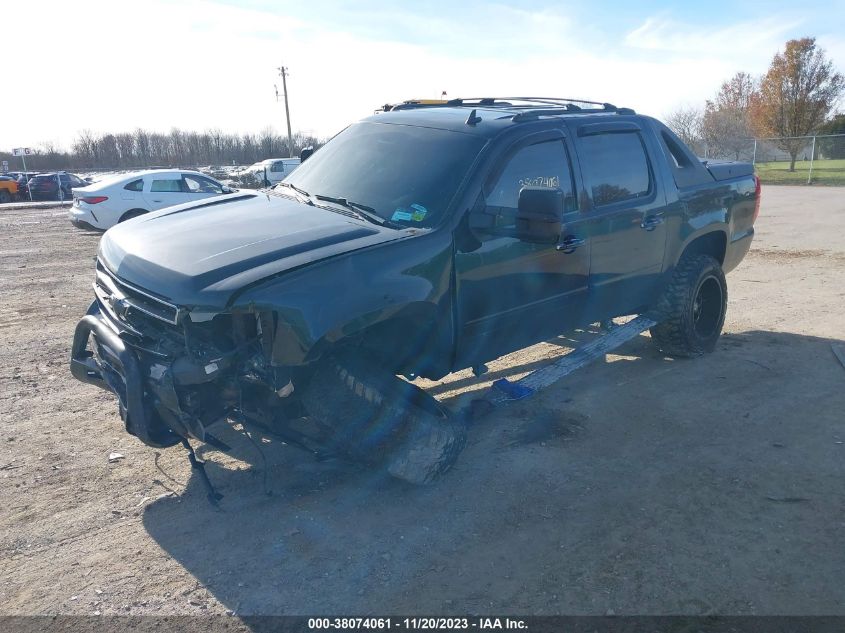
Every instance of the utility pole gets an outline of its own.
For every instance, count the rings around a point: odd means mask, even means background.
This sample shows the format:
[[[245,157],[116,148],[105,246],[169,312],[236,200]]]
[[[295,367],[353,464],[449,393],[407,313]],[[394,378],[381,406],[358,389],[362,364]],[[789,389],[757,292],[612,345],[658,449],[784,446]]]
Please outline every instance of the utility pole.
[[[283,91],[286,115],[288,136],[289,154],[293,156],[293,148],[292,135],[288,102],[288,95],[286,85],[286,78],[288,74],[288,69],[281,65],[278,70],[283,82]]]

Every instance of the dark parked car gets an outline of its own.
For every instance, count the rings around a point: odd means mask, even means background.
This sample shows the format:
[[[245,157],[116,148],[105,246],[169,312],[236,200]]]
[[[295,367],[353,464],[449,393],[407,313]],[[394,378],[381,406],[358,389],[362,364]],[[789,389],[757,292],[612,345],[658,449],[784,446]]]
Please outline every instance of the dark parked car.
[[[72,189],[75,187],[83,187],[90,184],[76,175],[64,172],[54,172],[52,173],[42,173],[30,178],[27,184],[32,195],[33,199],[59,199],[59,184],[57,181],[57,175],[60,180],[62,193],[65,200],[72,200]]]
[[[564,100],[510,100],[482,99],[433,104],[407,102],[346,128],[273,190],[257,193],[241,192],[160,210],[115,226],[101,238],[96,266],[95,300],[75,331],[70,369],[78,379],[115,392],[127,431],[151,446],[187,445],[187,438],[220,443],[208,431],[213,424],[230,418],[301,444],[383,465],[393,475],[416,483],[430,480],[452,465],[464,443],[464,427],[434,397],[399,376],[438,379],[451,372],[472,367],[578,327],[624,315],[643,314],[656,322],[651,337],[663,354],[686,357],[714,351],[728,306],[725,273],[735,268],[750,249],[761,191],[750,163],[703,163],[661,122],[612,105]]]
[[[28,188],[28,184],[29,179],[39,174],[37,172],[10,171],[5,175],[12,178],[16,181],[18,190],[18,200],[29,200]]]

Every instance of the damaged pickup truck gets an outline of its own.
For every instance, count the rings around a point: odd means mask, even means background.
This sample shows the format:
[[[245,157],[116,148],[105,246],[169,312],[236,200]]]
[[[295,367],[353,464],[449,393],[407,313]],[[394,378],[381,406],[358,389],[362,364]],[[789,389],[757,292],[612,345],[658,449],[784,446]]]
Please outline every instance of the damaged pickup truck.
[[[451,466],[465,443],[465,426],[429,394],[412,384],[416,376],[437,379],[468,366],[481,371],[485,362],[583,325],[631,314],[653,314],[652,340],[667,355],[694,356],[714,349],[724,321],[728,295],[724,274],[737,266],[750,247],[761,189],[749,163],[703,163],[661,122],[612,105],[561,99],[472,99],[438,103],[404,102],[346,128],[273,190],[235,193],[153,212],[111,228],[101,239],[96,265],[95,300],[76,328],[70,367],[76,378],[114,392],[126,430],[150,446],[167,447],[192,439],[222,445],[209,431],[216,424],[234,420],[318,452],[344,455],[380,466],[400,479],[428,483]]]

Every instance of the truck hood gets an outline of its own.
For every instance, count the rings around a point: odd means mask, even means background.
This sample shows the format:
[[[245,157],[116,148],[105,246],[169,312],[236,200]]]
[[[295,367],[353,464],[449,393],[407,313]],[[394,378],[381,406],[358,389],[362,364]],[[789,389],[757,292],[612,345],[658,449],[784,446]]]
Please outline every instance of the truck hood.
[[[225,308],[236,291],[268,277],[340,254],[408,236],[408,231],[385,228],[318,207],[312,206],[275,194],[240,192],[167,208],[118,224],[103,235],[99,248],[99,260],[120,279],[180,306],[218,309]]]

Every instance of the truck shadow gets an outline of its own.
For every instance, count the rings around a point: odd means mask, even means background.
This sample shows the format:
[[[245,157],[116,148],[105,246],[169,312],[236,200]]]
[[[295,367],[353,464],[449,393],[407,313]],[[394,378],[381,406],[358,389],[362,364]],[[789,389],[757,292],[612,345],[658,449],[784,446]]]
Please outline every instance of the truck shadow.
[[[539,599],[541,582],[531,568],[567,546],[585,557],[556,569],[556,587],[578,587],[609,543],[636,541],[657,522],[681,544],[704,538],[689,525],[695,509],[683,507],[644,526],[620,500],[631,499],[647,508],[675,503],[683,494],[688,460],[700,459],[711,476],[740,463],[754,482],[756,467],[767,481],[777,481],[780,466],[763,458],[748,459],[749,445],[764,453],[791,440],[760,446],[750,436],[708,453],[715,437],[737,433],[736,419],[703,411],[690,413],[689,426],[678,426],[651,404],[660,438],[672,433],[675,444],[688,447],[689,453],[663,462],[660,478],[647,465],[655,442],[646,430],[641,445],[632,437],[628,419],[594,417],[595,403],[607,402],[609,384],[619,400],[669,402],[657,375],[672,375],[699,395],[710,390],[723,411],[734,407],[738,417],[758,401],[768,412],[767,429],[791,422],[797,393],[802,394],[802,415],[827,421],[827,409],[842,405],[845,380],[845,372],[829,348],[841,341],[777,332],[751,331],[723,336],[716,353],[688,362],[663,358],[643,335],[619,348],[615,362],[598,362],[532,398],[498,411],[471,426],[469,445],[453,470],[433,486],[417,489],[342,460],[316,461],[309,455],[266,437],[247,438],[235,430],[217,434],[234,448],[230,457],[206,449],[208,475],[225,496],[219,510],[208,504],[200,479],[194,472],[179,496],[159,499],[146,508],[142,520],[149,535],[225,608],[239,615],[336,613],[345,615],[393,612],[461,613],[516,609],[529,614],[552,605]],[[725,511],[718,527],[741,541],[741,534],[757,534],[748,528],[778,504],[764,501],[756,488],[744,492],[729,484],[715,484],[708,504],[736,506],[735,514]],[[575,415],[584,430],[557,442],[548,436],[530,446],[506,441],[513,429],[527,419]],[[594,466],[604,451],[615,451],[609,438],[625,436],[632,445],[608,469]],[[787,386],[822,361],[831,366],[811,383]],[[522,585],[488,577],[506,572],[491,561],[508,559],[507,576],[522,578]],[[504,545],[515,531],[524,535],[517,552]],[[544,519],[555,517],[560,529],[550,533]],[[642,560],[641,576],[651,578],[650,561]],[[680,575],[694,575],[678,556]],[[680,603],[666,604],[666,611],[684,611]],[[537,362],[508,370],[515,373],[537,366]],[[582,489],[612,492],[583,496]],[[592,591],[603,577],[597,570]],[[788,532],[790,518],[779,517]],[[798,528],[813,522],[804,517]],[[550,459],[563,452],[567,459]]]

